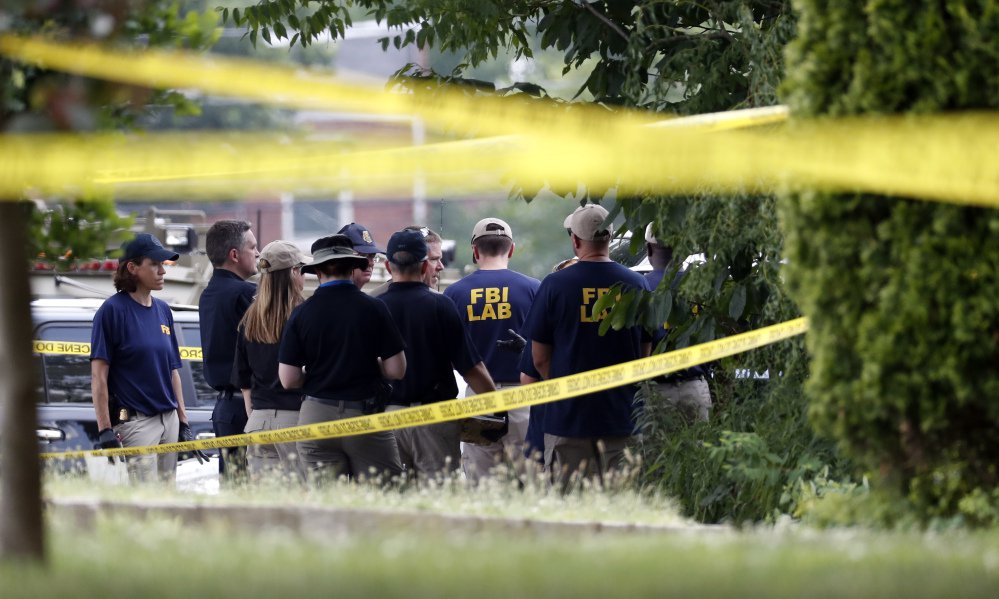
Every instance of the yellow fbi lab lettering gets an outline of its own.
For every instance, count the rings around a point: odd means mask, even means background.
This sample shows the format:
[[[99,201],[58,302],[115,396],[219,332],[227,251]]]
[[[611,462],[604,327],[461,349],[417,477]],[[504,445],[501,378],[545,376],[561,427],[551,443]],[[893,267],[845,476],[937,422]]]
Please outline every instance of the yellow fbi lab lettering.
[[[598,314],[593,314],[591,306],[595,301],[609,292],[609,288],[582,288],[582,304],[580,307],[580,322],[589,323],[594,323],[602,320],[608,315],[608,310],[604,310]]]
[[[468,322],[487,320],[508,319],[512,317],[512,310],[508,301],[509,287],[490,287],[470,289],[470,304],[466,307]]]
[[[162,333],[166,335],[170,335],[171,334],[171,330],[170,329],[167,325],[161,324],[161,329]]]

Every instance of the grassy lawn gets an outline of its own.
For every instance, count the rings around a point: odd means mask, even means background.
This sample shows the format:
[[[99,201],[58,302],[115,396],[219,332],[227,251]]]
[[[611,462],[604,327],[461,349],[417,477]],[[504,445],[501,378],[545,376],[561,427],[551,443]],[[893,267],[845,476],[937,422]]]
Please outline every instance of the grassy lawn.
[[[294,535],[276,530],[252,533],[211,524],[197,528],[157,515],[133,521],[108,513],[91,527],[81,528],[60,517],[49,517],[50,566],[47,570],[8,564],[0,566],[2,597],[245,597],[521,597],[750,596],[773,597],[999,597],[999,532],[915,534],[808,530],[792,524],[740,532],[696,531],[647,534],[609,534],[463,533],[398,529],[366,534]],[[433,511],[553,518],[559,514],[623,522],[679,522],[666,503],[637,496],[588,494],[566,500],[527,492],[520,499],[486,497],[475,501],[469,491],[438,489],[393,494],[344,488],[324,494],[304,493],[283,498],[283,505],[351,503],[394,510]],[[275,502],[276,496],[267,491],[196,498],[198,502],[233,505]],[[90,497],[163,499],[164,493],[151,490],[96,491],[89,486]],[[46,486],[49,496],[78,495],[81,487],[70,483]]]

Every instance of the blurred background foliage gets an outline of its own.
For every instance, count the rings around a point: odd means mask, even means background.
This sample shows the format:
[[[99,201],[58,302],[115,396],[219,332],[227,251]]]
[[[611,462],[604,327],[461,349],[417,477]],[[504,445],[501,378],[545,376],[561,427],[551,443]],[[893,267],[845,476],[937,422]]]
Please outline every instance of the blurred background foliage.
[[[151,107],[181,115],[195,115],[201,113],[198,102],[178,92],[146,89],[52,71],[0,58],[0,129],[7,133],[81,132],[130,130],[141,126]],[[191,10],[178,1],[153,0],[137,3],[126,0],[110,0],[98,3],[82,0],[68,0],[60,3],[21,2],[8,5],[3,12],[3,31],[25,35],[38,34],[65,41],[92,39],[108,42],[200,50],[209,47],[218,39],[217,16],[213,10]],[[28,254],[33,263],[60,270],[75,268],[78,260],[104,259],[123,239],[133,219],[117,215],[111,196],[90,195],[81,197],[31,198],[23,204],[25,219],[30,232]]]

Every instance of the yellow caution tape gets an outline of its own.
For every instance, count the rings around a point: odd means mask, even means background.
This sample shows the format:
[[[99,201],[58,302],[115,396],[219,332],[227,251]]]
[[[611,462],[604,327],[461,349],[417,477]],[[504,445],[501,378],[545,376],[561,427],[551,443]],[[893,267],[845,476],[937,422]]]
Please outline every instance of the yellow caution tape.
[[[573,122],[573,129],[584,127],[596,117],[610,113],[604,107],[578,105],[568,112],[558,104],[519,99],[469,95],[463,90],[429,94],[392,93],[376,88],[348,83],[333,78],[330,73],[227,57],[179,51],[140,49],[106,49],[94,44],[62,44],[37,37],[26,37],[0,34],[0,54],[44,68],[153,88],[192,88],[211,94],[297,108],[386,115],[408,114],[418,116],[431,126],[462,135],[493,135],[540,132]],[[661,116],[635,111],[619,111],[614,122],[630,125],[658,120]]]
[[[749,130],[705,132],[693,128],[635,127],[610,138],[589,130],[540,137],[523,135],[499,140],[473,140],[394,149],[346,152],[335,142],[288,138],[277,144],[273,135],[0,136],[0,196],[17,197],[27,189],[59,194],[97,187],[114,191],[119,198],[161,197],[170,193],[196,198],[240,197],[248,192],[281,191],[310,194],[345,189],[409,194],[418,179],[430,194],[457,194],[499,188],[512,179],[525,188],[575,189],[579,182],[594,189],[615,187],[623,194],[647,192],[688,193],[707,190],[769,192],[787,186],[894,195],[968,205],[999,207],[999,113],[976,113],[935,116],[860,118],[795,123],[778,131]]]
[[[91,352],[91,344],[87,342],[78,342],[51,340],[33,340],[33,352],[37,354],[76,355],[89,356]],[[178,348],[182,360],[199,361],[203,361],[203,353],[201,347],[188,346],[182,346]]]
[[[436,423],[547,403],[634,383],[699,365],[760,347],[804,333],[807,329],[807,319],[800,318],[790,321],[707,343],[616,365],[518,387],[507,388],[462,399],[454,399],[428,405],[341,420],[204,440],[151,446],[104,450],[73,451],[41,454],[41,458],[80,458],[90,456],[130,456],[233,447],[255,444],[268,444],[342,437]]]
[[[706,190],[768,192],[788,186],[874,193],[982,206],[999,206],[999,113],[854,118],[812,122],[794,122],[778,131],[737,131],[732,129],[786,120],[786,107],[756,109],[728,117],[708,116],[652,124],[657,115],[624,110],[613,113],[595,106],[576,106],[568,110],[554,103],[469,95],[460,90],[431,95],[395,93],[342,83],[313,72],[222,57],[146,50],[127,55],[93,46],[61,45],[40,39],[0,35],[0,53],[49,68],[152,87],[194,87],[206,92],[292,106],[384,114],[410,114],[451,133],[463,135],[507,135],[511,137],[396,149],[347,152],[343,144],[274,137],[167,136],[91,137],[6,136],[0,143],[0,195],[14,198],[31,189],[46,193],[73,193],[97,187],[136,199],[173,192],[201,198],[237,197],[249,191],[328,192],[350,187],[353,191],[408,192],[417,180],[431,194],[450,194],[494,188],[511,179],[526,188],[576,189],[579,183],[595,188],[617,187],[620,193],[688,193]]]
[[[698,115],[668,119],[649,124],[648,127],[657,128],[691,128],[706,131],[717,131],[778,124],[786,122],[790,115],[789,107],[782,105],[761,107]]]

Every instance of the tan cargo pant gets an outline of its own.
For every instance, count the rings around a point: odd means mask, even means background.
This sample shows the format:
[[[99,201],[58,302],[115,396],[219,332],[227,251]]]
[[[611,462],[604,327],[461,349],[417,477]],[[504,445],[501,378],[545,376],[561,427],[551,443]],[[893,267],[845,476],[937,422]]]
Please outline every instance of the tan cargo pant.
[[[119,424],[113,429],[120,435],[123,447],[149,446],[177,442],[179,435],[179,419],[176,409],[168,412],[152,415],[140,415],[128,421]],[[158,480],[166,484],[174,485],[176,481],[177,452],[126,457],[130,483],[146,483]]]

